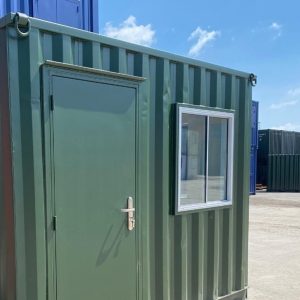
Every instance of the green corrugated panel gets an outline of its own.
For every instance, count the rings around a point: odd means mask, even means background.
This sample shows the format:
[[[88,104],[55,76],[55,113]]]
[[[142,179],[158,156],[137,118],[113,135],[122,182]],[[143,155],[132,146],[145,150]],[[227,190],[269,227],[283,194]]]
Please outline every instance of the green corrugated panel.
[[[299,159],[300,155],[292,155],[294,156],[290,156],[292,167],[291,179],[292,185],[292,190],[296,192],[299,192],[300,190],[299,181],[300,183],[300,172]]]
[[[296,161],[295,166],[297,166],[297,168],[295,170],[295,182],[296,190],[300,192],[300,155],[298,155],[295,159]]]
[[[279,191],[283,191],[285,186],[285,176],[286,178],[285,170],[285,166],[286,166],[285,162],[285,158],[284,156],[280,156],[279,159],[279,170],[278,172],[279,176],[279,180],[278,184],[279,188]]]
[[[5,26],[12,16],[2,23],[0,48],[8,41],[9,54],[7,58],[10,90],[10,111],[13,152],[14,193],[16,256],[16,280],[17,300],[44,300],[51,287],[47,286],[47,261],[45,233],[45,201],[44,178],[45,174],[43,152],[43,121],[41,117],[41,65],[48,60],[145,77],[146,81],[141,84],[139,127],[143,133],[139,146],[138,179],[143,210],[141,214],[141,227],[139,244],[141,249],[140,270],[138,281],[140,299],[149,300],[157,299],[172,300],[208,300],[231,294],[247,287],[248,237],[249,148],[251,98],[251,86],[248,81],[249,74],[225,68],[119,41],[55,24],[31,19],[32,29],[27,38],[18,38],[13,25]],[[235,110],[235,129],[233,207],[176,216],[170,214],[170,201],[174,201],[173,196],[173,178],[174,166],[170,130],[170,119],[171,103],[181,102]],[[237,298],[244,298],[242,291]],[[14,299],[11,295],[7,300]],[[8,290],[5,285],[2,290]]]
[[[257,170],[258,174],[257,183],[265,185],[272,179],[268,179],[269,174],[273,174],[268,171],[270,167],[267,162],[267,160],[269,155],[285,155],[300,154],[300,133],[296,132],[284,131],[278,130],[269,129],[265,130],[259,130],[259,135],[258,158]],[[285,190],[285,185],[283,182],[276,184],[277,189],[281,189]],[[283,177],[282,181],[286,180],[290,182],[289,180],[290,174],[285,174],[289,177]],[[284,186],[280,187],[281,183]]]
[[[269,155],[269,164],[268,187],[268,191],[279,192],[300,192],[300,155]]]
[[[294,190],[296,191],[300,191],[300,170],[299,159],[299,155],[298,155],[294,157],[293,170],[293,182]]]
[[[288,155],[286,156],[285,157],[285,163],[286,161],[285,170],[285,175],[286,173],[285,182],[285,189],[289,190],[290,191],[294,191],[293,182],[294,181],[293,176],[293,162],[294,160],[292,156]]]
[[[14,300],[16,295],[15,282],[15,253],[14,251],[16,244],[14,233],[14,221],[12,181],[12,172],[11,168],[12,160],[12,154],[11,139],[9,121],[9,98],[8,82],[9,78],[8,73],[8,69],[6,57],[7,53],[7,44],[5,31],[0,29],[0,279],[0,299]]]

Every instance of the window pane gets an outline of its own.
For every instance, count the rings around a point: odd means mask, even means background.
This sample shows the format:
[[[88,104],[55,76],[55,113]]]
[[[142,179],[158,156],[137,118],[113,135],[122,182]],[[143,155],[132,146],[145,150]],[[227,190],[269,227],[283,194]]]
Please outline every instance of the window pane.
[[[192,204],[205,203],[205,179],[206,161],[205,157],[206,149],[206,117],[204,116],[182,113],[181,134],[181,167],[180,190],[180,205],[188,205]]]
[[[207,201],[214,201],[227,200],[227,175],[228,141],[228,119],[211,117],[209,119],[209,134],[208,157],[208,190]]]

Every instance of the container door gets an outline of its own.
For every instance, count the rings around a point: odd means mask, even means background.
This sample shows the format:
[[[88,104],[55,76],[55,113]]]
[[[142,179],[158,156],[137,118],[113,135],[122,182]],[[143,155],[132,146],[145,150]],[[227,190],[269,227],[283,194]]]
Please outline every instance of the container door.
[[[54,255],[54,282],[57,300],[97,300],[101,299],[118,300],[136,300],[137,288],[136,229],[128,230],[128,212],[123,210],[128,208],[128,198],[131,197],[131,207],[137,207],[135,174],[136,164],[136,89],[129,86],[53,76],[52,81],[52,140],[54,207],[55,246],[52,255]],[[129,212],[134,216],[133,208]]]
[[[78,28],[83,28],[82,25],[82,15],[83,17],[82,10],[82,2],[79,0],[59,0],[61,1],[57,1],[57,22],[66,25]]]
[[[57,15],[56,17],[57,11],[57,5],[56,0],[36,0],[32,3],[34,3],[33,16],[37,18],[47,20],[52,22],[56,22],[57,20]]]

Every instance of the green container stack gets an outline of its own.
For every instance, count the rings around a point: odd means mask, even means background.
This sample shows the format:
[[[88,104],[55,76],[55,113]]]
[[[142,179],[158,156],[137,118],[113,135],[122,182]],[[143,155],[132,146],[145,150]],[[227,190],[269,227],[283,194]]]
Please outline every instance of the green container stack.
[[[259,130],[258,162],[257,168],[258,172],[258,176],[257,183],[267,187],[268,192],[300,192],[300,168],[299,164],[300,148],[300,132],[287,131],[268,129],[266,130]]]

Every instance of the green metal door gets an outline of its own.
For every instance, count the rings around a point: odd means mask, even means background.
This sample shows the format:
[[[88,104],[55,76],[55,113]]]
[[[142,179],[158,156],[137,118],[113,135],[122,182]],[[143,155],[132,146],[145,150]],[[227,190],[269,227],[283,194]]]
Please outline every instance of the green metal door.
[[[135,175],[136,165],[136,88],[115,83],[102,82],[57,76],[52,76],[53,111],[52,116],[52,130],[54,205],[53,211],[56,217],[55,243],[54,280],[57,300],[103,300],[132,300],[137,298],[137,287],[136,230],[129,231],[127,225],[127,213],[120,210],[127,207],[127,198],[132,197],[136,206],[135,194],[136,190]]]

